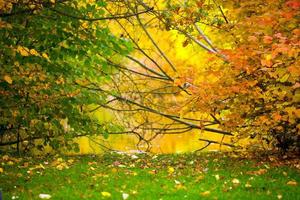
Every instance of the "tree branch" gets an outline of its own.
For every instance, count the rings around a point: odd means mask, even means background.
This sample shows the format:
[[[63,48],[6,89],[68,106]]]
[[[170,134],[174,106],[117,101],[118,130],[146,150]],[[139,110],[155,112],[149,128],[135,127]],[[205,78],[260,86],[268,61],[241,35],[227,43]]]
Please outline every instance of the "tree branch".
[[[146,10],[135,13],[127,14],[118,15],[105,17],[93,18],[89,18],[82,16],[77,16],[69,14],[53,8],[49,8],[50,10],[55,12],[61,15],[75,19],[86,21],[90,21],[91,22],[96,21],[109,20],[120,19],[124,19],[136,16],[149,12],[153,10],[153,8],[150,8]]]

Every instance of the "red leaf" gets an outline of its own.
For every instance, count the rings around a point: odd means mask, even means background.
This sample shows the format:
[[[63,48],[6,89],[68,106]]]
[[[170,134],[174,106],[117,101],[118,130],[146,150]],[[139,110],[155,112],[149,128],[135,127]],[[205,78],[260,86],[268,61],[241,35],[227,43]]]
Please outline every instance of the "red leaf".
[[[287,6],[292,8],[296,10],[300,8],[300,1],[294,0],[293,0],[286,2],[286,4]]]

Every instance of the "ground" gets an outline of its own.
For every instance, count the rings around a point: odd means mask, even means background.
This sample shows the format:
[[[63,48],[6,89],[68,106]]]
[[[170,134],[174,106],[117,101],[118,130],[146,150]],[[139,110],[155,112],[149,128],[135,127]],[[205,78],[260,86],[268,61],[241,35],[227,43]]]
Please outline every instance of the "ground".
[[[149,155],[145,154],[131,155],[124,155],[107,153],[103,155],[69,156],[52,156],[45,158],[34,157],[18,158],[5,155],[0,157],[0,183],[3,199],[40,199],[44,198],[59,199],[111,199],[116,200],[120,199],[165,200],[170,199],[174,200],[214,199],[300,199],[300,165],[298,159],[282,158],[275,156],[262,156],[258,158],[247,155],[239,155],[232,153],[173,154],[169,155]]]

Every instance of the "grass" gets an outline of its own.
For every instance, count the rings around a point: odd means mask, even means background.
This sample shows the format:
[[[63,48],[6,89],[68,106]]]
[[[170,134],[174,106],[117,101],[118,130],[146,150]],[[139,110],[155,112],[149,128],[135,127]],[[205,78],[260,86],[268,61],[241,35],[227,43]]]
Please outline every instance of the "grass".
[[[0,186],[4,200],[11,199],[39,199],[39,194],[50,194],[52,199],[111,199],[115,200],[123,199],[122,195],[129,194],[128,199],[157,200],[214,199],[300,199],[300,177],[298,160],[281,162],[275,158],[270,160],[231,156],[231,154],[183,154],[148,156],[150,155],[137,155],[138,158],[128,155],[107,154],[99,156],[84,156],[37,158],[13,158],[5,156],[0,159],[0,167],[4,170],[0,175]]]

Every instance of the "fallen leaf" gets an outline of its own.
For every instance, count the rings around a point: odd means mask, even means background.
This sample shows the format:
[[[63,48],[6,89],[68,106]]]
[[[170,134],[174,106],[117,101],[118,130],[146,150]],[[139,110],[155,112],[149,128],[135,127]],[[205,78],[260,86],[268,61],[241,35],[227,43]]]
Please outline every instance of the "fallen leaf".
[[[56,169],[61,170],[63,170],[63,166],[62,165],[58,165],[57,167],[56,165]]]
[[[203,177],[205,176],[201,175],[196,178],[196,182],[199,182],[205,178]]]
[[[282,199],[282,195],[280,194],[278,194],[277,197],[278,199]]]
[[[209,196],[210,195],[210,191],[206,191],[199,194],[202,196]]]
[[[51,195],[47,194],[39,194],[39,198],[42,199],[50,199],[51,197]]]
[[[25,168],[26,168],[30,165],[29,164],[28,162],[24,162],[22,166],[20,167]]]
[[[247,182],[245,185],[246,188],[251,188],[253,186],[251,184]]]
[[[169,166],[168,169],[168,173],[171,174],[175,172],[175,169],[173,167]]]
[[[148,173],[153,175],[158,173],[157,172],[156,170],[155,170],[150,170]]]
[[[0,173],[3,173],[4,172],[3,168],[0,168]]]
[[[287,172],[284,171],[283,174],[285,176],[289,175],[287,173]]]
[[[253,175],[262,175],[266,173],[267,171],[267,169],[261,169],[254,171],[250,171],[246,172],[246,174]]]
[[[38,168],[45,169],[45,167],[41,164],[40,163]]]
[[[98,163],[94,162],[88,162],[88,165],[96,165]],[[117,162],[117,161],[116,160],[116,162]]]
[[[288,180],[287,185],[294,186],[298,185],[297,184],[297,182],[295,181],[289,181]]]
[[[115,168],[113,168],[111,169],[112,173],[116,173],[118,170]]]
[[[5,155],[1,158],[5,161],[8,161],[9,160],[9,156],[7,155]]]
[[[74,163],[74,160],[73,159],[69,159],[67,162],[70,164]]]
[[[94,167],[90,167],[90,170],[94,171],[96,169]]]
[[[184,185],[180,183],[181,184],[176,184],[175,187],[177,190],[182,190],[180,189],[186,190],[187,189]]]
[[[138,192],[134,190],[133,189],[132,194],[137,194]]]
[[[129,195],[130,194],[124,193],[122,193],[122,196],[123,200],[124,200],[128,199]]]
[[[57,165],[56,168],[56,169],[60,170],[67,169],[70,167],[65,163],[61,163]]]
[[[8,165],[12,165],[15,164],[11,161],[8,161],[7,163]]]
[[[232,181],[233,184],[240,184],[240,181],[238,179],[234,178]]]
[[[131,175],[136,176],[138,175],[137,172],[132,172]]]
[[[101,195],[104,197],[111,197],[111,194],[108,192],[104,191],[100,193],[102,194]]]

